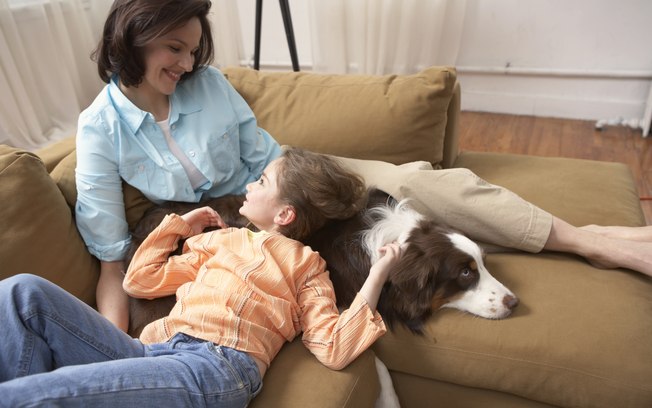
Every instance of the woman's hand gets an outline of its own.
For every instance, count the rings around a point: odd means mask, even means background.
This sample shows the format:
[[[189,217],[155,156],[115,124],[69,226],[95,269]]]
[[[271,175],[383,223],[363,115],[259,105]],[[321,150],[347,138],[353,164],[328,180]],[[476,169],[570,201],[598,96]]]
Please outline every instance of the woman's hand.
[[[184,221],[189,224],[192,230],[192,236],[202,233],[207,227],[213,227],[228,228],[228,225],[223,220],[221,216],[213,209],[207,206],[190,211],[180,217],[185,220]]]

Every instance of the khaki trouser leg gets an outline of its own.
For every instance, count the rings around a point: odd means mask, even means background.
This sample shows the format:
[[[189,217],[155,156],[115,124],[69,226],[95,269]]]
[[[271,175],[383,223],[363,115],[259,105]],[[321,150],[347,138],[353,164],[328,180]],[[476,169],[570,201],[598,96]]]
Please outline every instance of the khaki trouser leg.
[[[547,241],[552,224],[552,215],[528,202],[506,189],[486,182],[467,169],[455,169],[435,170],[426,162],[415,162],[397,166],[386,162],[340,158],[343,164],[363,177],[368,186],[375,186],[398,199],[409,198],[413,207],[437,222],[446,224],[463,232],[475,240],[494,245],[531,252],[539,252]]]

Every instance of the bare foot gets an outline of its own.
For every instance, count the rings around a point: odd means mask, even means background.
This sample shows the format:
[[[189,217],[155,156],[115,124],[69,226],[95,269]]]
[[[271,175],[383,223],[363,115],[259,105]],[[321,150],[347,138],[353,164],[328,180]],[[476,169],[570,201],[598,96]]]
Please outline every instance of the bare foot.
[[[596,267],[605,268],[615,268],[620,267],[630,269],[652,277],[652,226],[642,227],[602,227],[593,225],[580,228],[575,227],[556,217],[553,217],[552,228],[544,249],[577,254],[585,258]]]
[[[578,228],[582,230],[599,234],[612,239],[622,239],[631,241],[652,242],[652,225],[648,226],[637,227],[609,226],[588,225]]]
[[[607,237],[595,241],[600,243],[596,250],[589,251],[584,256],[593,266],[604,269],[611,269],[621,267],[637,271],[652,277],[652,242],[645,242],[620,239],[615,239]]]

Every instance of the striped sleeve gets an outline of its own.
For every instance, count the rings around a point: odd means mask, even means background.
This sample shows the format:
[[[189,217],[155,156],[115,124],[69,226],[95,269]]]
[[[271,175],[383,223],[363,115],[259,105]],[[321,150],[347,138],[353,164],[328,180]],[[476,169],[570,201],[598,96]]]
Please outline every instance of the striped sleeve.
[[[336,306],[334,293],[328,272],[324,272],[313,275],[299,292],[299,303],[302,309],[301,323],[304,334],[302,339],[304,344],[317,358],[324,365],[332,369],[339,370],[345,367],[369,347],[381,336],[387,331],[384,324],[378,312],[373,312],[363,297],[359,293],[349,308],[340,314]]]
[[[194,279],[203,260],[194,253],[190,252],[177,256],[169,257],[170,253],[177,249],[179,239],[187,237],[191,234],[191,227],[179,216],[175,214],[168,214],[158,227],[152,231],[137,250],[130,264],[123,282],[123,289],[132,296],[142,298],[154,298],[174,294],[179,286]]]

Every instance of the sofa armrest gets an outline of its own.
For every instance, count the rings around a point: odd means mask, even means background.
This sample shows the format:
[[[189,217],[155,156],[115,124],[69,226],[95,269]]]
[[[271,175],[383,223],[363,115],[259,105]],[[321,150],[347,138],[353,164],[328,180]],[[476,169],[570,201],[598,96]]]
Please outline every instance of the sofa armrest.
[[[55,283],[92,306],[95,301],[95,289],[99,272],[99,264],[95,258],[91,256],[77,230],[72,213],[59,189],[50,176],[40,158],[35,154],[0,144],[0,200],[3,204],[0,208],[0,219],[2,223],[0,230],[0,238],[4,244],[0,248],[0,280],[19,273],[29,273],[38,275]]]
[[[459,152],[459,125],[461,114],[461,89],[459,81],[456,81],[454,85],[453,93],[447,109],[447,120],[444,137],[443,148],[443,155],[441,163],[441,167],[446,168],[451,168],[457,159]]]

